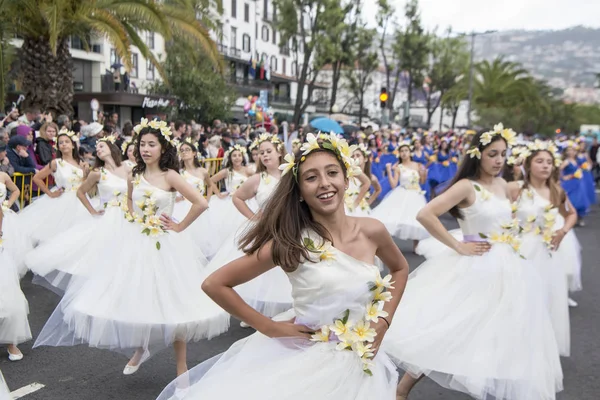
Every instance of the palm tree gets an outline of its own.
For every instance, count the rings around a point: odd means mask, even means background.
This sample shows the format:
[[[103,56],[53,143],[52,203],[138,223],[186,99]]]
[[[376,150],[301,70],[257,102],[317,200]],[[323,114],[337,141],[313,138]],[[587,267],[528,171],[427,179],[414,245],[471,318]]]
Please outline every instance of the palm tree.
[[[476,76],[474,87],[474,100],[477,105],[484,108],[509,107],[526,102],[535,101],[536,92],[534,79],[529,74],[527,70],[522,68],[520,64],[507,61],[500,57],[490,62],[486,60],[479,63],[475,66]]]
[[[152,62],[164,78],[164,72],[159,62],[140,36],[140,32],[149,31],[159,33],[167,40],[175,38],[192,43],[220,68],[219,55],[214,42],[210,37],[206,19],[197,14],[198,5],[213,0],[168,0],[164,1],[146,0],[0,0],[0,21],[9,21],[4,28],[6,33],[14,34],[24,39],[20,50],[21,72],[21,81],[25,97],[24,107],[32,106],[59,114],[72,114],[73,85],[72,68],[68,39],[72,36],[79,37],[88,50],[91,37],[106,37],[111,43],[127,69],[131,68],[131,47],[137,47],[141,55]]]

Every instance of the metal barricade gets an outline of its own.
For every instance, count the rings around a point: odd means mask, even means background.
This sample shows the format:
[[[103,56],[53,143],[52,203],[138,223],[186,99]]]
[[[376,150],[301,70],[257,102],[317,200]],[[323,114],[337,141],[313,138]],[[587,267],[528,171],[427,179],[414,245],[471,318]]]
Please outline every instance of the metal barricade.
[[[221,167],[223,162],[223,158],[208,158],[203,160],[203,166],[208,172],[210,177],[214,176],[217,173],[221,170]],[[222,182],[220,181],[216,184],[218,188],[218,189],[221,190]]]
[[[23,174],[21,173],[15,172],[12,177],[13,181],[18,188],[20,192],[19,200],[19,208],[22,210],[26,205],[30,204],[33,198],[35,192],[35,196],[39,197],[42,193],[38,186],[34,192],[33,176],[35,175],[32,173]],[[45,178],[45,184],[48,185],[50,177]]]

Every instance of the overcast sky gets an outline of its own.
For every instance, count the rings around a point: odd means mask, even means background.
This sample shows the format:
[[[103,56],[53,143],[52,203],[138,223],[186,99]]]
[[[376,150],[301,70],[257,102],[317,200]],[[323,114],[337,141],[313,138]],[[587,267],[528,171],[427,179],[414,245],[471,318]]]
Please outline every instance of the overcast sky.
[[[440,31],[451,25],[455,32],[520,29],[534,30],[547,29],[561,29],[578,25],[594,27],[600,27],[600,0],[453,0],[419,0],[422,20],[426,28],[431,29],[438,26]],[[364,0],[363,14],[369,24],[375,26],[375,17],[377,10],[377,0]],[[389,0],[397,9],[401,17],[406,0]]]

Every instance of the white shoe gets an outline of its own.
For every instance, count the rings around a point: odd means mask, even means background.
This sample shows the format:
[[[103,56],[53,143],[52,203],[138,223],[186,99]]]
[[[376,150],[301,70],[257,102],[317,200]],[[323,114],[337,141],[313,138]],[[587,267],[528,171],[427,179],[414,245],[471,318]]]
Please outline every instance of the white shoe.
[[[240,325],[243,328],[250,328],[250,325],[242,321],[241,320]]]
[[[568,303],[569,307],[577,307],[578,305],[578,303],[574,300],[570,298],[568,298]]]
[[[23,359],[24,357],[22,353],[14,354],[7,350],[8,354],[8,358],[9,360],[14,362],[15,361],[19,361]]]
[[[126,365],[123,371],[123,374],[126,375],[131,375],[137,372],[141,364],[141,361],[137,366]]]

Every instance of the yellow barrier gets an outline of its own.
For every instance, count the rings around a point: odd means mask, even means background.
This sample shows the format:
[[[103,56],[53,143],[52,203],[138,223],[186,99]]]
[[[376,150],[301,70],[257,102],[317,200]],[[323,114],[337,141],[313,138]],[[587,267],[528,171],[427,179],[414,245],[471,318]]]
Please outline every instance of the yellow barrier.
[[[223,158],[208,158],[203,160],[203,166],[208,172],[210,177],[214,176],[217,173],[221,170],[221,167],[223,162]],[[220,191],[222,182],[220,180],[218,183],[217,181],[217,186]]]

